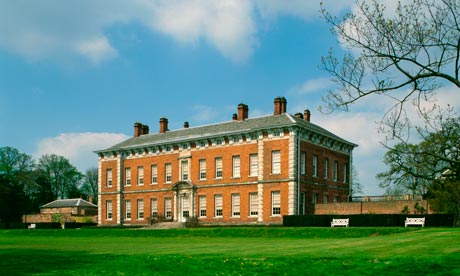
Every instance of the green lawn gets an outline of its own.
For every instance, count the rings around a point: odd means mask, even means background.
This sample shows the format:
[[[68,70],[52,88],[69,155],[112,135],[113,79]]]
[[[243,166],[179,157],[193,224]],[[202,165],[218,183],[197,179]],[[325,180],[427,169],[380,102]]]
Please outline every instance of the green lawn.
[[[3,275],[188,275],[381,275],[460,275],[460,229],[447,228],[314,228],[252,227],[254,228],[205,228],[158,230],[89,228],[73,230],[0,230],[0,270]]]

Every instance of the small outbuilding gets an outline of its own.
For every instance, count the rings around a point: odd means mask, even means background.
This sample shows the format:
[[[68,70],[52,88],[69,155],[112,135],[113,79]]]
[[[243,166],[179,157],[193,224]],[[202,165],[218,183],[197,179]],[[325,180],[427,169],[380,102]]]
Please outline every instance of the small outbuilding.
[[[40,211],[41,214],[64,214],[74,216],[92,216],[97,215],[98,211],[97,205],[80,198],[74,199],[63,199],[54,201],[41,206]]]

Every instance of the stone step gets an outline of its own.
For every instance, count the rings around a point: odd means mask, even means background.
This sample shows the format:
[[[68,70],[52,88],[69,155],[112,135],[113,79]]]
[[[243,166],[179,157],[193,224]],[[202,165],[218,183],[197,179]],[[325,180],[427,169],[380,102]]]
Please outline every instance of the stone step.
[[[160,222],[156,223],[151,224],[153,225],[148,226],[148,228],[163,229],[180,228],[185,228],[185,224],[181,222]]]

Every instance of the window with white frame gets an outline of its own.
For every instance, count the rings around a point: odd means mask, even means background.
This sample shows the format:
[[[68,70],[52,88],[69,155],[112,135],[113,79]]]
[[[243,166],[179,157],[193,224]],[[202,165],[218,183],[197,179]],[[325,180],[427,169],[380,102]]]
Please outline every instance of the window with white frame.
[[[348,165],[346,164],[344,164],[343,171],[343,183],[348,183]]]
[[[200,159],[199,162],[199,179],[202,180],[206,180],[206,159]]]
[[[301,215],[305,215],[305,206],[306,196],[305,192],[301,192],[300,201],[300,207],[299,214]]]
[[[272,216],[279,216],[281,213],[281,204],[280,191],[272,191]]]
[[[250,154],[250,176],[253,177],[258,176],[258,155],[256,154]]]
[[[157,198],[152,198],[151,201],[151,214],[152,218],[154,217],[158,217],[158,202]]]
[[[188,160],[182,160],[181,163],[181,180],[183,181],[187,181],[189,178],[189,164]]]
[[[111,200],[107,200],[106,203],[106,219],[108,220],[112,220],[112,202]]]
[[[249,215],[252,216],[258,216],[258,194],[257,192],[253,192],[249,194]]]
[[[215,217],[222,217],[223,215],[223,202],[222,195],[220,194],[214,196],[215,215]]]
[[[172,165],[171,163],[167,163],[166,165],[165,163],[165,182],[167,183],[171,183],[172,181]]]
[[[232,194],[232,217],[240,217],[240,194]]]
[[[107,169],[106,172],[106,186],[108,187],[112,187],[112,169]]]
[[[222,157],[219,157],[215,158],[215,177],[218,178],[222,178],[223,176],[223,168]]]
[[[312,196],[312,203],[315,204],[318,202],[318,193],[313,193]]]
[[[131,220],[131,201],[129,200],[125,200],[125,219],[127,220]]]
[[[323,203],[326,204],[328,203],[328,195],[323,195]]]
[[[155,164],[151,166],[151,176],[152,184],[157,184],[158,182],[158,166]]]
[[[201,195],[200,197],[199,195],[199,217],[202,218],[206,217],[206,197],[205,195]]]
[[[126,169],[125,167],[125,186],[131,186],[131,170],[128,166]]]
[[[233,173],[232,173],[233,178],[239,178],[240,176],[240,156],[233,156],[232,161]]]
[[[142,199],[138,199],[137,202],[137,214],[138,214],[137,216],[138,220],[143,220],[144,218],[144,200]]]
[[[300,161],[300,171],[301,175],[305,175],[306,173],[306,152],[301,152]]]
[[[165,213],[165,218],[170,219],[172,218],[172,199],[170,198],[165,198],[165,209],[164,207]]]
[[[280,174],[281,172],[281,154],[279,150],[274,150],[276,151],[272,151],[272,174]]]
[[[329,160],[330,159],[326,158],[324,160],[324,165],[323,169],[324,179],[328,179],[328,174]]]
[[[143,185],[144,183],[144,170],[143,166],[139,166],[138,169],[138,185]]]
[[[189,217],[190,215],[190,196],[188,195],[184,195],[186,196],[182,197],[182,217],[185,218]]]
[[[317,155],[313,155],[312,160],[312,175],[313,177],[317,177],[317,171],[318,157]]]
[[[333,165],[333,180],[337,182],[338,180],[338,161],[336,160],[334,160]]]

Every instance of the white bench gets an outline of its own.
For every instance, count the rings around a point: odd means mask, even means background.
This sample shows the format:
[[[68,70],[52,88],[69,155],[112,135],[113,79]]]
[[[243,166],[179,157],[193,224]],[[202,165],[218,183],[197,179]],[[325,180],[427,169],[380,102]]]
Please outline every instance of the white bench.
[[[345,218],[347,219],[333,219],[331,223],[331,227],[339,226],[343,226],[348,227],[349,225],[349,218]]]
[[[409,225],[419,225],[423,227],[424,227],[425,221],[425,217],[421,218],[406,218],[405,223],[405,227],[407,227]]]
[[[28,229],[35,229],[36,228],[36,224],[29,224],[28,227]]]

